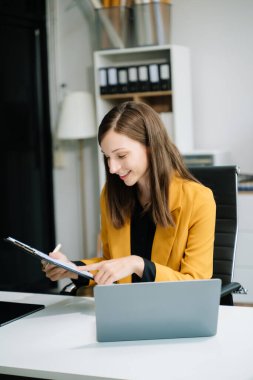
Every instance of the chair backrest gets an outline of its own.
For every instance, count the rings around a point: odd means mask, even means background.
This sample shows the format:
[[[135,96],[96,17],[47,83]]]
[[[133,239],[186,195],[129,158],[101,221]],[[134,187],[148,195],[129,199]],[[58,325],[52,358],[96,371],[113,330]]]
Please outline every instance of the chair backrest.
[[[216,225],[215,232],[214,257],[213,278],[220,278],[223,285],[230,283],[232,279],[233,275],[237,234],[237,182],[238,168],[235,166],[212,166],[210,167],[193,167],[189,169],[196,179],[204,185],[210,188],[213,192],[216,203]]]

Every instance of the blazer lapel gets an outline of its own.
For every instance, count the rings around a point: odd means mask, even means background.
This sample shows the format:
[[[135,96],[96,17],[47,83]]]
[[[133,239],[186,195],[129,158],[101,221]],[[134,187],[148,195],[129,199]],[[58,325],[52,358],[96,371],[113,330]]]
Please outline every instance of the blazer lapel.
[[[131,220],[127,221],[123,227],[119,229],[114,229],[113,226],[110,234],[111,236],[111,253],[112,259],[130,256],[131,252],[130,245],[130,221]],[[131,283],[132,281],[132,276],[128,276],[116,282],[120,283]]]
[[[173,211],[172,214],[175,225],[174,226],[170,226],[166,228],[159,226],[157,226],[154,238],[151,257],[152,261],[156,262],[162,265],[167,265],[174,243],[175,238],[177,234],[177,230],[181,212],[181,207],[179,207]]]
[[[180,219],[181,211],[182,182],[174,175],[172,179],[171,184],[169,190],[169,206],[174,222],[175,226],[170,226],[165,228],[157,225],[156,232],[154,238],[151,257],[152,261],[156,262],[162,265],[167,265],[174,243],[175,238],[177,234],[177,231]]]
[[[111,235],[111,246],[112,258],[118,258],[123,257],[130,256],[131,252],[130,245],[130,220],[125,223],[125,224],[122,228],[118,229],[112,228],[110,235]]]

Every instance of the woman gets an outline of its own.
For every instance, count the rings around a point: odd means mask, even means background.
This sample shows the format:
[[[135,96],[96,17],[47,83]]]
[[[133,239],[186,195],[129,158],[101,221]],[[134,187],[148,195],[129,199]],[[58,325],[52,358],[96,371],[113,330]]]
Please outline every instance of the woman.
[[[212,277],[213,261],[213,250],[216,207],[211,190],[198,183],[186,169],[178,150],[170,140],[158,114],[150,107],[144,103],[126,102],[115,107],[104,117],[99,128],[98,139],[104,158],[106,174],[106,183],[101,194],[101,234],[103,257],[99,258],[83,260],[86,265],[78,268],[88,271],[93,271],[95,283],[102,284],[121,283],[125,282],[168,281],[198,279],[206,279]],[[44,270],[51,281],[67,277],[74,279],[78,276],[48,264]],[[67,261],[67,257],[60,253],[54,253],[53,257]]]

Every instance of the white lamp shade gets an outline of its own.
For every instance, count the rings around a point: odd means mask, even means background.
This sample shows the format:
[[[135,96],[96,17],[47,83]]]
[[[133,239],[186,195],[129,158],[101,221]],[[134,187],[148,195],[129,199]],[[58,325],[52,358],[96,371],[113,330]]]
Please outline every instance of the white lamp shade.
[[[59,118],[58,133],[57,135],[59,139],[68,139],[73,140],[78,139],[85,139],[93,137],[96,135],[96,127],[95,116],[94,103],[93,98],[91,94],[86,92],[72,92],[74,93],[67,94],[63,101],[63,102]]]

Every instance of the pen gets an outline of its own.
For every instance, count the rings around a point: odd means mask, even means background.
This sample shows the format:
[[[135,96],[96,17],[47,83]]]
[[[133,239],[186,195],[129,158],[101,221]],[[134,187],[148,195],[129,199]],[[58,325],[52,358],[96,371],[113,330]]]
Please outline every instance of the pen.
[[[61,248],[61,244],[58,244],[52,252],[53,253],[58,252]]]

